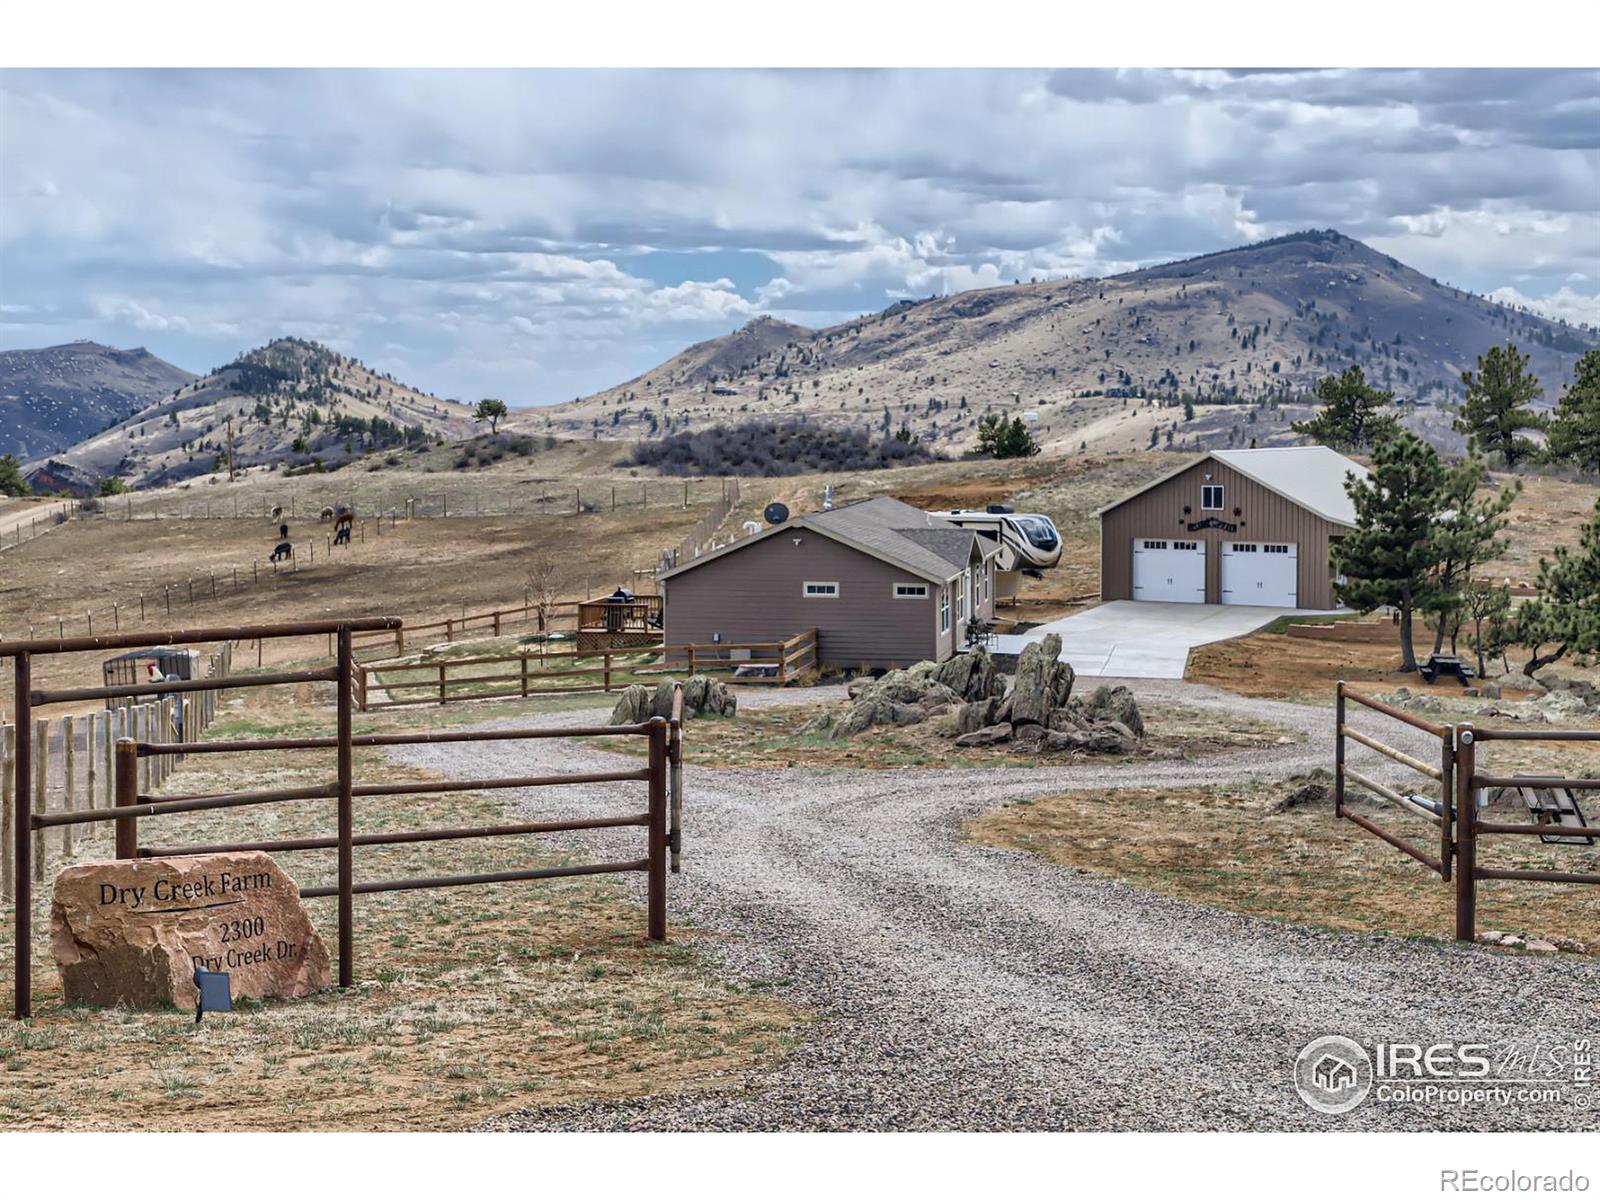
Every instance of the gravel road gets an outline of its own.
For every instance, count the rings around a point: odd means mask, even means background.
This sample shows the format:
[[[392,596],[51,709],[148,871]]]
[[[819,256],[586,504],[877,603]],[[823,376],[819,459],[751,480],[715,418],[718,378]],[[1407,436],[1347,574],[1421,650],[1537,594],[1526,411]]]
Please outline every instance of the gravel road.
[[[727,933],[704,947],[731,978],[782,980],[785,993],[820,1015],[788,1058],[771,1069],[731,1078],[718,1090],[630,1102],[516,1113],[490,1126],[515,1129],[905,1130],[914,1129],[1594,1129],[1594,1115],[1569,1105],[1366,1103],[1345,1116],[1319,1116],[1299,1101],[1289,1075],[1295,1056],[1312,1037],[1339,1032],[1365,1043],[1460,1041],[1549,1046],[1599,1034],[1600,969],[1591,959],[1518,957],[1452,944],[1329,933],[1249,918],[1157,896],[1021,854],[962,843],[962,821],[1003,802],[1058,789],[1145,785],[1180,786],[1281,778],[1331,763],[1330,712],[1179,683],[1131,681],[1136,693],[1273,721],[1306,732],[1306,743],[1180,762],[1069,765],[1024,771],[783,769],[686,770],[685,874],[670,879],[672,918]],[[604,768],[616,757],[578,744],[537,742],[405,747],[404,761],[458,776]],[[528,812],[636,811],[639,799],[574,787],[543,793]],[[573,837],[598,855],[638,839],[634,830]],[[551,725],[592,722],[593,711],[550,715]],[[1361,750],[1363,769],[1388,776],[1387,761]],[[1389,740],[1420,754],[1427,748],[1387,725]],[[1351,885],[1330,862],[1329,888]]]

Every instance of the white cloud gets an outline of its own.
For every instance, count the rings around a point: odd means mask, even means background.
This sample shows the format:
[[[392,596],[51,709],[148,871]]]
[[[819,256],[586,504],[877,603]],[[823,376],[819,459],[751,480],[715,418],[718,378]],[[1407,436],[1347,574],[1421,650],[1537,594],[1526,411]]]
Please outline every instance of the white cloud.
[[[1527,309],[1537,314],[1553,319],[1564,320],[1572,324],[1585,324],[1600,328],[1600,294],[1586,295],[1565,286],[1546,296],[1532,297],[1524,294],[1513,286],[1504,286],[1488,293],[1488,297],[1500,303]]]
[[[817,324],[914,296],[1029,278],[1106,273],[1311,226],[1339,228],[1437,277],[1483,293],[1501,287],[1561,314],[1593,312],[1577,285],[1600,276],[1600,149],[1594,72],[1318,71],[629,72],[7,72],[0,77],[0,240],[7,303],[32,306],[25,336],[140,341],[197,370],[284,331],[326,337],[441,394],[501,394],[514,403],[563,398],[620,380],[677,349],[767,312]]]

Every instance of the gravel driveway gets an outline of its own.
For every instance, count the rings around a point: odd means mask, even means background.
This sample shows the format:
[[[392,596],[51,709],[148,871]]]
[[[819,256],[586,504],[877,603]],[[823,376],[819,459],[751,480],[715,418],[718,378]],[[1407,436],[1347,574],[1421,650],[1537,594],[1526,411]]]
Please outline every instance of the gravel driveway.
[[[1005,770],[686,769],[685,874],[670,878],[672,919],[732,933],[705,946],[731,978],[781,980],[786,994],[820,1014],[786,1061],[704,1093],[514,1114],[492,1127],[522,1129],[1406,1129],[1595,1128],[1595,1117],[1566,1103],[1502,1107],[1367,1103],[1342,1117],[1319,1116],[1300,1102],[1289,1076],[1295,1056],[1312,1037],[1337,1032],[1362,1041],[1552,1043],[1599,1035],[1600,968],[1590,959],[1517,957],[1454,944],[1329,933],[1245,917],[1155,895],[1017,853],[962,843],[961,822],[1006,801],[1065,788],[1146,785],[1182,786],[1285,777],[1331,763],[1329,710],[1244,698],[1191,684],[1134,682],[1139,696],[1223,709],[1305,730],[1307,743],[1183,761]],[[604,768],[617,757],[577,744],[535,742],[405,747],[402,760],[458,776]],[[639,798],[576,787],[550,790],[528,806],[539,814],[637,811]],[[573,837],[596,855],[638,841],[632,829]],[[1387,761],[1352,745],[1352,762],[1383,775]],[[552,725],[593,722],[592,710],[544,717]],[[1389,741],[1422,753],[1389,722]],[[763,696],[748,703],[795,702],[799,696]],[[1351,884],[1329,863],[1329,887]]]

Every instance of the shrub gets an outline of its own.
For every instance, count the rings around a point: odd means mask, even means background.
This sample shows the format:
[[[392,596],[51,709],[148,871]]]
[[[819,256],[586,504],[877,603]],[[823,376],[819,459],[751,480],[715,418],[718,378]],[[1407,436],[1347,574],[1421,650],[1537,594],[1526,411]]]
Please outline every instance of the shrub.
[[[797,422],[753,421],[731,426],[720,425],[700,431],[673,434],[664,438],[638,443],[622,465],[653,467],[668,475],[727,475],[783,476],[821,470],[870,470],[938,461],[939,457],[921,445],[854,429],[825,427]]]

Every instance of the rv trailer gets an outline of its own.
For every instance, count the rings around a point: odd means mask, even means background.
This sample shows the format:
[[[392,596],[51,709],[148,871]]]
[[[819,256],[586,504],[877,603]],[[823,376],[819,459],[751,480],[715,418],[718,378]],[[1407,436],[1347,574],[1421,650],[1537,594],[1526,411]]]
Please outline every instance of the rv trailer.
[[[971,530],[1001,545],[1001,554],[995,563],[1001,572],[1038,571],[1056,566],[1062,554],[1062,540],[1052,521],[1042,514],[1014,512],[1009,505],[991,505],[983,510],[958,510],[934,514],[954,524]]]

